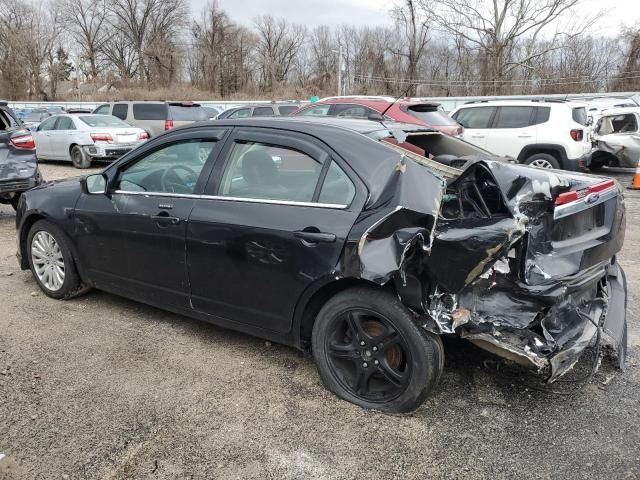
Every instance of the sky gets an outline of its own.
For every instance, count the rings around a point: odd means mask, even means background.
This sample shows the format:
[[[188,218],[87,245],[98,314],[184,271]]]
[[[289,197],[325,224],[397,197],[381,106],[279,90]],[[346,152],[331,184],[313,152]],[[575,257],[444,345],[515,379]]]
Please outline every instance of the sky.
[[[339,25],[344,23],[373,26],[386,24],[390,21],[388,13],[394,2],[393,0],[218,0],[219,4],[230,16],[235,21],[249,25],[255,16],[269,13],[275,17],[285,17],[291,22],[304,24],[311,27],[322,24]],[[604,9],[609,11],[602,17],[595,30],[599,33],[614,37],[622,26],[629,27],[640,23],[640,0],[583,0],[585,4],[579,9],[586,14]],[[207,0],[189,0],[194,15],[199,15]]]

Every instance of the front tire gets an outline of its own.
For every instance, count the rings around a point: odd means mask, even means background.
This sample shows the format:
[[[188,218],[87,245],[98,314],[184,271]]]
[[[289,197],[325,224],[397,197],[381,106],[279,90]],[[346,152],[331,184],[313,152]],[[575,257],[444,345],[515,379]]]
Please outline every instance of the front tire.
[[[410,412],[418,408],[437,384],[443,368],[444,352],[440,337],[422,330],[414,323],[412,315],[402,304],[397,297],[388,292],[370,288],[354,288],[340,293],[329,300],[319,312],[312,333],[312,346],[314,358],[322,381],[327,388],[341,398],[364,408],[394,413]]]
[[[76,145],[72,147],[72,148],[70,153],[73,165],[79,169],[85,169],[91,167],[91,161],[89,157],[80,146]]]
[[[30,229],[27,240],[27,254],[30,268],[34,277],[40,288],[47,296],[57,299],[69,299],[86,292],[89,288],[83,284],[76,270],[75,263],[64,234],[57,226],[45,220],[38,220]]]
[[[526,159],[524,163],[533,167],[547,169],[559,169],[560,165],[557,159],[553,156],[549,154],[541,153],[537,153]]]

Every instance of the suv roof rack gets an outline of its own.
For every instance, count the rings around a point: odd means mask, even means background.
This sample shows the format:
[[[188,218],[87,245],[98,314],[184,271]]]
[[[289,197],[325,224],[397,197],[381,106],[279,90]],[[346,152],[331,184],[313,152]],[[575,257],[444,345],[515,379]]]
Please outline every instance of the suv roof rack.
[[[360,95],[349,95],[347,96],[334,96],[326,97],[319,100],[321,101],[341,99],[348,99],[377,100],[388,101],[392,102],[397,99],[387,96]]]

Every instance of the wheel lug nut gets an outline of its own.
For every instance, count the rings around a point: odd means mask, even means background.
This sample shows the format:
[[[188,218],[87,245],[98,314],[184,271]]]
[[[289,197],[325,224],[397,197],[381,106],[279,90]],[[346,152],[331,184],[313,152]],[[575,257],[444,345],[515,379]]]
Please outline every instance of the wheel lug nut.
[[[379,361],[378,360],[374,360],[374,364],[377,365],[379,364]]]
[[[379,349],[375,346],[371,349],[375,352],[379,351],[377,350]]]
[[[360,344],[361,346],[365,346],[365,341],[361,341]]]
[[[367,362],[363,362],[363,364],[362,364],[364,368],[367,368],[368,367],[368,363]]]

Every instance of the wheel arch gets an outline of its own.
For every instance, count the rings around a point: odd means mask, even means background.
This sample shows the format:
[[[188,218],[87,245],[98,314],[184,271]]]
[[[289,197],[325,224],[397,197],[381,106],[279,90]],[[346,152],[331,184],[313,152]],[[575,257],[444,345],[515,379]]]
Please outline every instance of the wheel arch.
[[[523,148],[517,158],[519,163],[523,163],[532,156],[538,154],[548,154],[557,159],[561,167],[564,165],[568,157],[567,156],[565,148],[561,145],[551,144],[531,144],[533,145],[528,145]]]

